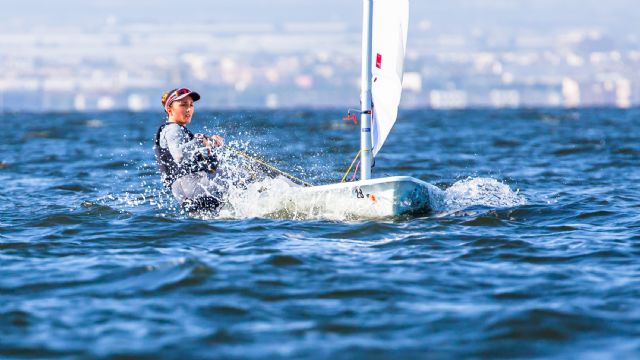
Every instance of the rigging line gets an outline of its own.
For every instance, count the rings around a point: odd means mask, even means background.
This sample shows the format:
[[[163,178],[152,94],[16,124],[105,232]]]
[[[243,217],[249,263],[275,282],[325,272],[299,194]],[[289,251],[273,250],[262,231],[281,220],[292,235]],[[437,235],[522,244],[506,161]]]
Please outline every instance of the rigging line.
[[[360,161],[358,161],[358,162],[355,169],[354,170],[353,175],[351,181],[352,181],[356,180],[357,174],[358,169],[360,164]]]
[[[260,164],[290,179],[291,180],[296,181],[306,187],[310,187],[315,185],[298,178],[275,167],[269,164],[264,161],[259,159],[239,150],[233,148],[227,145],[223,145],[223,149],[224,148],[236,154],[255,162]]]
[[[341,183],[344,183],[353,166],[360,155],[361,153],[361,149],[356,155],[352,161],[350,166],[342,178]]]

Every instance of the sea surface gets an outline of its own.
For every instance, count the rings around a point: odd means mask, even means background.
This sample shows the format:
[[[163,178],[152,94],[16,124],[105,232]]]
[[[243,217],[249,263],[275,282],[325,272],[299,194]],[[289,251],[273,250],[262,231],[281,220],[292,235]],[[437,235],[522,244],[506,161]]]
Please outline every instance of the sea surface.
[[[551,109],[438,111],[426,110],[404,111],[376,161],[374,176],[409,175],[440,187],[446,200],[431,213],[413,217],[360,219],[334,211],[330,214],[278,211],[269,206],[291,186],[280,178],[266,177],[235,191],[226,211],[216,216],[184,214],[159,182],[152,150],[153,135],[162,118],[161,113],[100,113],[2,114],[0,139],[0,359],[48,358],[161,359],[299,358],[364,359],[407,358],[640,358],[640,109],[555,110]],[[224,135],[227,144],[316,185],[338,182],[358,149],[359,129],[338,110],[239,111],[197,112],[191,130]],[[253,165],[224,152],[225,172],[238,178]],[[268,198],[253,195],[275,191]]]

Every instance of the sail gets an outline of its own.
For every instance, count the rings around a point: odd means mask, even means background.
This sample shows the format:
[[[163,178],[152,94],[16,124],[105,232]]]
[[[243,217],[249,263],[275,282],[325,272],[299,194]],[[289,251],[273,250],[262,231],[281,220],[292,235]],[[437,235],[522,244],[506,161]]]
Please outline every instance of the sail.
[[[372,143],[374,156],[379,152],[396,120],[401,96],[404,61],[407,38],[409,7],[409,0],[373,0],[372,40],[372,97],[373,105],[372,128]]]

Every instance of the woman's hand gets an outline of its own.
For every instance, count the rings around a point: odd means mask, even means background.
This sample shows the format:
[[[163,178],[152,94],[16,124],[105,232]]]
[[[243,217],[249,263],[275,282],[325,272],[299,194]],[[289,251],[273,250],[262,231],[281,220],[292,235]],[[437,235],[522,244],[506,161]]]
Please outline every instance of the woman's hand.
[[[203,145],[208,148],[210,148],[209,138],[208,138],[204,135],[199,133],[194,135],[194,138],[199,140],[202,141]]]
[[[214,145],[217,147],[222,147],[224,144],[224,140],[221,136],[217,135],[212,135],[214,136],[211,136],[210,140],[213,141]]]

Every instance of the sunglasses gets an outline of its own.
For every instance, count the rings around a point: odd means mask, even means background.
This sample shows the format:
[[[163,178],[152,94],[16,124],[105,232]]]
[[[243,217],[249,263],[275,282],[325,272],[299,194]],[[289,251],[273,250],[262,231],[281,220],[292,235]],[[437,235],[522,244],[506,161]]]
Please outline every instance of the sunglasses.
[[[180,88],[182,89],[177,89],[174,93],[174,94],[176,97],[179,96],[186,94],[188,94],[192,92],[190,89],[186,88]]]

